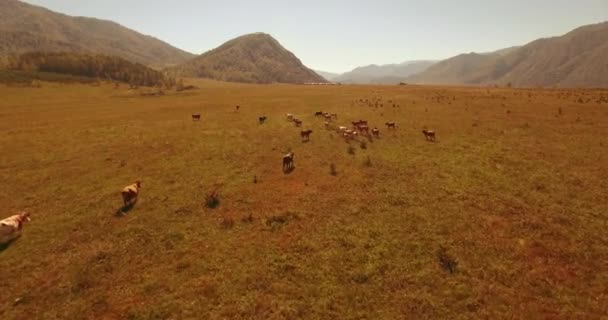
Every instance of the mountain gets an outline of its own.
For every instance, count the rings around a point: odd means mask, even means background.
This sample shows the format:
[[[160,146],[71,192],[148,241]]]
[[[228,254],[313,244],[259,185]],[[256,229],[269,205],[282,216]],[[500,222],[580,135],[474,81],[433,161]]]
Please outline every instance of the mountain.
[[[316,73],[321,76],[325,79],[329,81],[333,81],[333,79],[341,75],[337,73],[335,73],[322,71],[316,70],[312,70]]]
[[[500,54],[492,53],[481,54],[472,52],[467,54],[462,54],[442,61],[437,63],[420,73],[408,77],[405,82],[423,84],[447,84],[451,85],[460,84],[481,84],[487,81],[491,81],[491,79],[487,74],[489,73],[500,57]]]
[[[71,52],[108,55],[121,57],[130,61],[150,66],[165,66],[181,63],[195,56],[174,47],[158,39],[141,34],[113,22],[89,18],[69,16],[15,0],[0,0],[0,56],[19,54],[32,51],[61,52]]]
[[[332,81],[344,83],[359,84],[392,84],[400,82],[409,76],[424,71],[436,62],[432,61],[407,61],[399,64],[375,65],[370,65],[356,68],[339,76],[332,79]]]
[[[608,21],[578,28],[562,36],[537,40],[523,46],[500,51],[488,54],[479,54],[473,53],[460,55],[440,62],[424,71],[408,78],[408,82],[424,84],[495,84],[519,86],[558,86],[581,87],[608,87]]]
[[[255,33],[246,35],[230,40],[219,47],[209,51],[179,66],[169,69],[170,72],[180,76],[207,78],[223,81],[251,83],[296,83],[327,82],[324,78],[309,69],[292,53],[286,49],[270,35],[263,33]]]

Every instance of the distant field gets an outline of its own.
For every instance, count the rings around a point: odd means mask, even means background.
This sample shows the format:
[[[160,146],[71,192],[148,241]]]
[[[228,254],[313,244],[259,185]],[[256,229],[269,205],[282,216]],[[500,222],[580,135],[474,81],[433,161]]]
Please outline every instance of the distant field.
[[[607,319],[608,307],[608,90],[545,90],[395,86],[332,86],[250,85],[198,82],[199,90],[146,98],[124,87],[42,83],[41,88],[0,86],[0,206],[3,218],[24,209],[33,215],[21,238],[0,251],[0,319],[586,319]],[[327,131],[314,111],[338,112],[338,126],[363,118],[381,129],[381,139],[347,144],[335,131]],[[120,190],[138,178],[144,183],[139,203],[124,218],[114,215],[121,205]],[[299,129],[285,119],[285,113],[295,113],[313,133],[310,142],[302,143]],[[295,170],[289,175],[281,171],[282,154],[295,151]],[[218,189],[221,203],[217,209],[204,208],[205,193]],[[437,143],[426,142],[421,132],[424,126],[437,131]],[[370,107],[353,101],[382,97],[384,107]],[[397,121],[398,129],[390,133],[383,123]],[[191,113],[202,113],[201,122],[192,122]],[[269,117],[265,125],[257,123],[261,115]],[[452,274],[445,261],[457,263]],[[332,163],[338,174],[329,174]]]

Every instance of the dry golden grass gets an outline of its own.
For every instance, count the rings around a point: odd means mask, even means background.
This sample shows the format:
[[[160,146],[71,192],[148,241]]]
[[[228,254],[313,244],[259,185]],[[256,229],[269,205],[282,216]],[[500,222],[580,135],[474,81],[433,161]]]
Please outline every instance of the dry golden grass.
[[[608,90],[559,91],[391,86],[263,86],[200,82],[201,90],[148,98],[111,86],[42,84],[42,88],[0,87],[0,205],[4,216],[26,209],[33,215],[21,238],[0,250],[0,319],[493,319],[604,319],[608,313],[608,236],[606,232],[608,189]],[[338,125],[365,118],[382,130],[382,136],[363,147],[357,141],[347,144],[312,115],[319,110],[339,113]],[[125,217],[114,215],[121,204],[120,189],[138,179],[144,183],[139,202]],[[310,142],[302,143],[298,130],[283,115],[294,112],[313,132]],[[294,150],[296,169],[288,175],[281,172],[282,154]],[[384,97],[384,107],[375,108],[351,103],[376,96]],[[208,193],[218,189],[219,206],[213,210],[205,206]],[[426,142],[421,132],[424,126],[437,131],[437,143]],[[399,127],[391,133],[381,124],[395,120]],[[203,121],[192,122],[191,113],[202,113]],[[266,125],[257,124],[261,115],[269,117]],[[386,100],[394,100],[401,107],[393,108]]]

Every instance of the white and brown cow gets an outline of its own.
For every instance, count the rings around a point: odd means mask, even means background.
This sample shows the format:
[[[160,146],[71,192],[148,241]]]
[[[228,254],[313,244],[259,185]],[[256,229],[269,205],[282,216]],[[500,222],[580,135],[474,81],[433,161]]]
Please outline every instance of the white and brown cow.
[[[290,152],[283,156],[283,170],[284,172],[288,172],[292,170],[294,167],[294,156],[295,156],[294,152]]]
[[[14,215],[10,217],[0,221],[0,245],[11,241],[21,236],[22,228],[24,223],[30,220],[30,214],[26,212],[21,212],[20,214]]]
[[[372,130],[372,133],[374,137],[378,138],[380,135],[380,130],[376,127],[375,126]]]
[[[436,135],[435,131],[429,130],[423,129],[425,130],[422,130],[423,135],[424,135],[426,140],[428,141],[435,142],[436,136]]]
[[[124,206],[125,208],[133,205],[137,202],[139,193],[141,188],[141,183],[140,181],[136,181],[136,182],[130,185],[125,187],[121,192],[122,197]]]

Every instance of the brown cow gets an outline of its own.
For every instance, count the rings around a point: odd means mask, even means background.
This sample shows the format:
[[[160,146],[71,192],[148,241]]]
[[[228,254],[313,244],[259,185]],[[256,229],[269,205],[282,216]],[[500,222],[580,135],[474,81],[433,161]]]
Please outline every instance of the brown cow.
[[[195,121],[200,121],[201,117],[201,115],[199,114],[192,114],[192,120]]]
[[[310,134],[314,131],[310,130],[304,130],[302,131],[301,132],[301,138],[305,141],[309,141],[310,139]]]
[[[396,127],[396,126],[395,122],[386,122],[385,125],[390,129],[395,129]]]
[[[422,132],[424,135],[426,140],[428,141],[435,142],[436,137],[436,133],[433,131],[424,129]]]
[[[302,123],[302,121],[300,119],[294,118],[293,121],[294,122],[296,127],[301,127]]]
[[[369,132],[369,127],[366,125],[359,125],[357,128],[360,133],[361,131],[361,134],[367,134],[368,136]]]

